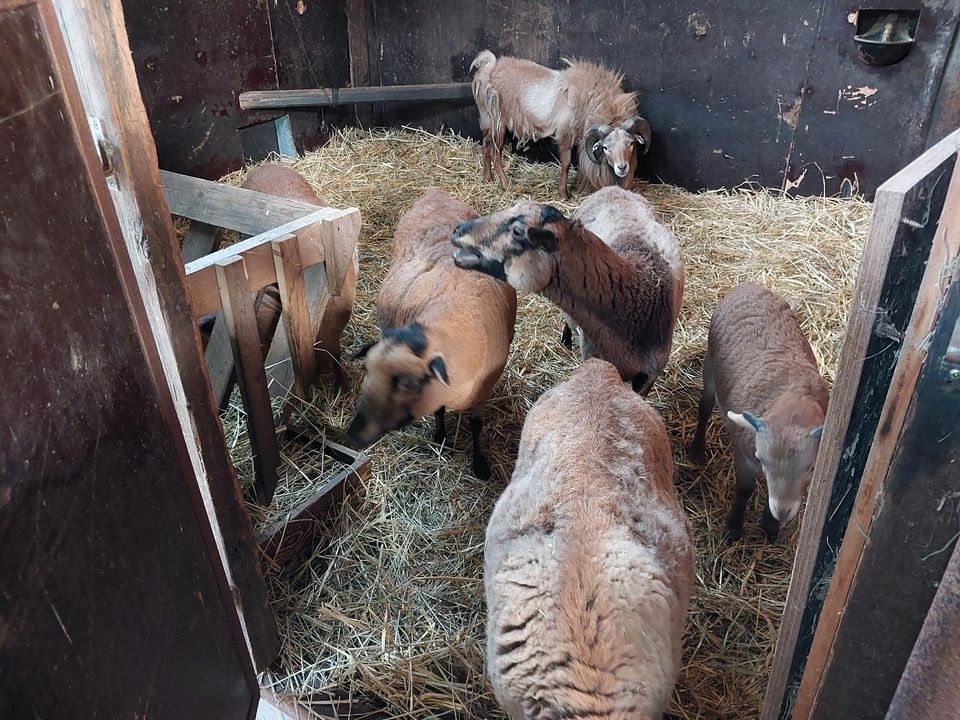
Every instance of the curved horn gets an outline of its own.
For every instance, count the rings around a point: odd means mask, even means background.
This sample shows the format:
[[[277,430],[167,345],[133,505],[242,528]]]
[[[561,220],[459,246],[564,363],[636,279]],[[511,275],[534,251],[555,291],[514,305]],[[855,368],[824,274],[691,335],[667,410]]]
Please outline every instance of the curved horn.
[[[636,115],[624,121],[621,125],[621,129],[635,136],[644,149],[644,153],[648,152],[652,137],[652,130],[647,120],[641,116]]]
[[[608,125],[597,125],[590,128],[583,140],[584,146],[590,157],[597,163],[601,163],[603,159],[603,151],[601,143],[604,138],[612,132],[613,128]]]

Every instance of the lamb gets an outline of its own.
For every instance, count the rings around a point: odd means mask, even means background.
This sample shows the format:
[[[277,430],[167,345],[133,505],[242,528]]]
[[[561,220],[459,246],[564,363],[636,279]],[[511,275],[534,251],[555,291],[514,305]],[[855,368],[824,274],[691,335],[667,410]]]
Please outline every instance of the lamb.
[[[636,391],[646,394],[667,362],[672,345],[672,337],[683,294],[684,272],[677,238],[661,224],[654,210],[643,197],[618,187],[607,187],[587,197],[571,220],[554,207],[526,201],[495,214],[460,224],[451,237],[456,265],[489,274],[524,292],[538,292],[560,307],[579,328],[582,358],[599,357],[615,365],[624,379],[632,382]]]
[[[755,489],[757,473],[764,473],[770,498],[760,525],[770,540],[776,539],[781,525],[796,516],[814,468],[829,398],[829,388],[819,372],[815,356],[788,303],[773,292],[750,282],[735,287],[718,305],[712,317],[703,372],[703,390],[699,404],[698,425],[688,455],[695,461],[703,464],[706,427],[714,405],[718,404],[733,444],[736,490],[726,527],[730,541],[742,538],[745,508]]]
[[[475,210],[442,191],[432,188],[401,218],[395,233],[391,264],[377,300],[378,320],[383,336],[357,354],[366,358],[366,374],[354,417],[347,431],[353,444],[362,448],[415,419],[432,413],[435,418],[434,442],[441,443],[445,439],[444,409],[471,410],[470,425],[473,441],[473,472],[479,479],[489,479],[491,471],[480,445],[484,405],[505,366],[514,331],[517,303],[514,289],[485,276],[460,270],[452,262],[447,241],[456,225],[478,216]]]
[[[691,527],[674,491],[672,451],[662,419],[650,405],[621,383],[614,366],[595,358],[584,363],[571,378],[546,392],[531,408],[524,424],[515,472],[492,512],[486,532],[484,578],[487,606],[487,664],[496,698],[512,720],[603,717],[612,720],[661,718],[667,709],[680,667],[683,626],[695,576]]]
[[[510,57],[497,58],[488,50],[483,50],[471,64],[473,94],[478,108],[483,139],[483,172],[485,180],[491,181],[494,165],[503,189],[507,189],[507,181],[502,162],[502,152],[505,133],[508,129],[521,143],[553,137],[558,145],[561,165],[560,196],[568,199],[567,182],[573,147],[579,145],[578,182],[581,188],[590,191],[618,183],[627,188],[636,170],[636,144],[648,151],[652,138],[650,124],[636,113],[636,94],[623,92],[621,75],[601,66],[583,61],[565,60],[567,68],[557,71],[526,60]]]
[[[355,250],[352,264],[347,270],[340,294],[330,298],[324,314],[324,321],[318,332],[316,343],[318,376],[333,374],[339,387],[346,388],[346,382],[342,367],[342,357],[341,340],[343,332],[350,319],[355,298],[359,264],[358,252]],[[242,184],[242,188],[286,198],[323,207],[329,207],[317,194],[306,180],[295,169],[274,163],[266,163],[252,169]]]

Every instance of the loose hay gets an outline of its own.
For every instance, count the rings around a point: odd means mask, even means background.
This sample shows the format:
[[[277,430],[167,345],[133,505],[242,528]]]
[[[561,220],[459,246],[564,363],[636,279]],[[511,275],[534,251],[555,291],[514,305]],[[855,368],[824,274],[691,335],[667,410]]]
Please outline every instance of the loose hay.
[[[469,471],[469,430],[455,414],[448,448],[431,444],[431,423],[420,422],[386,437],[369,450],[374,474],[320,529],[325,540],[302,565],[269,581],[283,643],[280,660],[263,681],[305,700],[325,694],[368,701],[393,718],[423,718],[449,712],[463,718],[502,718],[485,677],[482,560],[485,525],[497,497],[511,473],[525,412],[543,391],[569,376],[579,359],[560,346],[561,313],[539,297],[520,296],[515,340],[506,372],[492,399],[484,440],[496,477],[481,483]],[[788,582],[799,523],[790,524],[776,545],[767,545],[756,525],[765,497],[755,498],[745,539],[729,548],[722,539],[733,479],[732,461],[719,422],[714,421],[708,435],[708,465],[703,469],[688,464],[682,451],[695,426],[702,357],[710,313],[720,297],[738,282],[752,279],[776,290],[789,298],[828,378],[832,380],[871,205],[858,199],[790,198],[749,188],[694,194],[664,184],[640,187],[681,241],[688,279],[671,361],[649,397],[665,419],[674,450],[677,488],[696,535],[697,583],[688,618],[683,669],[671,711],[676,718],[753,718],[759,713]],[[506,157],[509,192],[481,180],[479,146],[453,135],[436,136],[410,129],[401,131],[349,132],[292,164],[333,205],[362,209],[361,274],[354,316],[345,339],[346,353],[376,335],[374,301],[387,266],[394,223],[427,187],[440,186],[487,214],[527,196],[573,211],[580,199],[564,203],[556,198],[558,167]],[[329,429],[332,439],[342,439],[355,398],[323,395],[303,411],[301,419]],[[226,422],[228,437],[239,436],[236,414]],[[299,478],[304,493],[317,484],[304,481],[305,472],[284,473]],[[363,370],[359,363],[351,368],[355,393]],[[285,458],[290,467],[313,466],[297,457]],[[250,474],[250,462],[240,462],[242,474]],[[280,489],[294,500],[298,488]],[[225,179],[239,184],[242,172]]]

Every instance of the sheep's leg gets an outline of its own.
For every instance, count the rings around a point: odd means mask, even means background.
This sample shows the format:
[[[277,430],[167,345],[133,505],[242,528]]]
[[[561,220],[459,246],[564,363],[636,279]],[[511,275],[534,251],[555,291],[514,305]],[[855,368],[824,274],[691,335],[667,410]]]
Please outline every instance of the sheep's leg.
[[[736,484],[732,507],[728,517],[726,526],[728,542],[732,542],[742,538],[744,516],[747,505],[754,492],[756,483],[756,472],[752,464],[740,451],[735,449],[734,454]]]
[[[698,422],[693,441],[688,449],[688,457],[697,464],[702,464],[706,463],[705,446],[705,438],[708,422],[716,403],[714,383],[710,361],[707,357],[704,362],[703,373],[703,387],[698,406]]]
[[[437,444],[442,444],[446,438],[445,413],[445,407],[441,406],[434,414],[435,428],[434,426],[433,441]]]
[[[572,350],[572,331],[570,325],[564,320],[561,336],[561,344],[569,350]]]
[[[502,189],[508,190],[508,181],[503,166],[502,155],[505,135],[505,131],[500,131],[492,138],[494,147],[492,155],[494,163],[500,182]]]
[[[765,505],[760,525],[765,534],[770,542],[776,541],[780,528],[780,522],[773,517],[768,503]]]
[[[472,438],[472,466],[474,475],[481,480],[488,480],[491,476],[491,469],[488,461],[484,455],[481,447],[480,436],[484,424],[482,408],[473,408],[471,412],[470,421],[470,427]]]
[[[559,149],[559,157],[561,165],[559,190],[561,198],[565,199],[569,199],[568,182],[568,174],[571,163],[572,147],[563,143]]]
[[[493,181],[492,168],[492,155],[494,151],[493,140],[488,131],[484,131],[482,144],[483,156],[482,160],[483,176],[484,181],[489,182]]]

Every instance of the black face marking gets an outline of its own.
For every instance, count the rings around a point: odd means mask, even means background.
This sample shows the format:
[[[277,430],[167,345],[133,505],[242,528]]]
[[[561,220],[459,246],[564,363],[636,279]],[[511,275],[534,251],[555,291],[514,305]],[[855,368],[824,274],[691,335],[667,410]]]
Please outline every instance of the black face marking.
[[[424,332],[423,326],[418,322],[414,322],[399,328],[389,328],[384,330],[383,337],[388,340],[402,343],[408,346],[412,352],[418,356],[422,356],[427,347],[427,341]]]
[[[561,222],[566,220],[565,215],[558,209],[549,205],[543,207],[541,214],[541,224],[545,224],[553,222]]]

